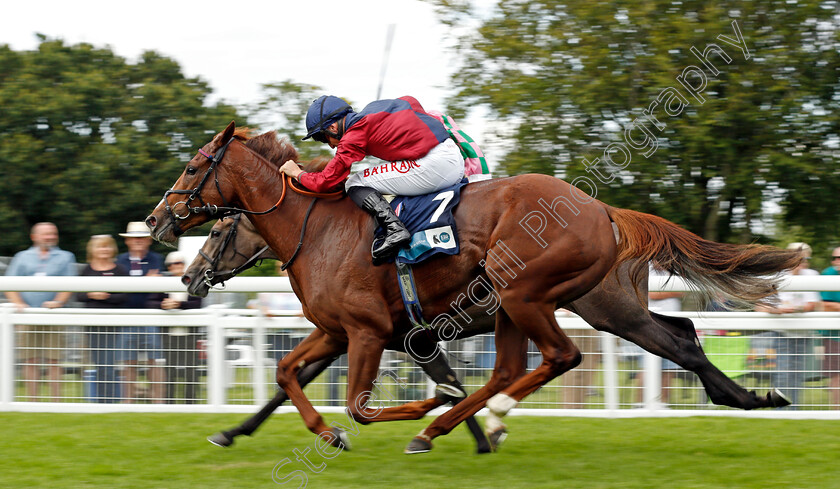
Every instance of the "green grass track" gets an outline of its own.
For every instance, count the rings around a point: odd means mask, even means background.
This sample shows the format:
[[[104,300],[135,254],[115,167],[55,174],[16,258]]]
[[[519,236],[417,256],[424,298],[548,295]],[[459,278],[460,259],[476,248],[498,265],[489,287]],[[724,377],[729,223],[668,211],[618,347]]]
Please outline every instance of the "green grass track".
[[[622,488],[840,488],[840,422],[813,420],[755,420],[732,418],[611,419],[508,417],[510,435],[501,452],[477,456],[471,439],[463,426],[437,440],[432,453],[408,456],[401,454],[409,439],[431,420],[365,425],[353,439],[353,450],[325,460],[315,450],[315,436],[308,432],[296,414],[275,415],[252,438],[240,437],[232,448],[223,449],[205,442],[205,436],[238,424],[246,416],[223,414],[56,414],[0,413],[4,436],[0,446],[0,488],[249,488],[302,487],[302,477],[293,477],[283,486],[274,481],[298,470],[306,474],[308,488]],[[300,454],[307,451],[312,469],[296,460],[295,449]],[[328,422],[347,420],[343,415],[327,415]],[[286,458],[290,462],[274,470]]]

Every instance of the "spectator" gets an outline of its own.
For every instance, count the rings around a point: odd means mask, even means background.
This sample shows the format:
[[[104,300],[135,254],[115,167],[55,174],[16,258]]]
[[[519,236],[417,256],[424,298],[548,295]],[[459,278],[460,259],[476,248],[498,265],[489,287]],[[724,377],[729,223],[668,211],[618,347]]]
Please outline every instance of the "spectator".
[[[117,359],[123,363],[124,391],[124,402],[131,403],[137,399],[137,366],[142,352],[148,361],[148,378],[151,383],[151,397],[155,403],[163,403],[165,384],[165,371],[161,365],[164,361],[161,348],[162,344],[158,327],[153,326],[125,327],[120,336],[120,347]],[[144,222],[129,222],[126,233],[119,233],[124,239],[129,252],[120,254],[115,262],[127,269],[130,276],[158,276],[163,266],[163,258],[158,254],[149,250],[152,240],[147,227]],[[127,297],[124,307],[138,309],[147,307],[149,293],[130,293]]]
[[[184,399],[187,404],[193,404],[196,400],[196,386],[198,382],[199,359],[198,350],[198,340],[201,332],[199,327],[170,327],[162,339],[162,343],[166,368],[166,398],[174,402],[176,398],[176,381],[180,369],[184,371]],[[150,294],[147,303],[147,307],[168,310],[196,309],[201,307],[201,297],[191,296],[184,292]],[[168,254],[165,260],[168,276],[180,277],[184,274],[186,267],[186,257],[181,253],[176,251]]]
[[[563,375],[563,407],[567,409],[585,408],[587,397],[594,392],[595,386],[596,373],[600,360],[600,334],[592,328],[587,328],[568,333],[583,355],[581,364]]]
[[[840,406],[840,330],[821,330],[817,332],[823,337],[825,353],[823,365],[823,370],[829,378],[829,384],[830,404],[835,407]],[[840,312],[840,291],[821,292],[822,305],[823,311],[834,312]],[[833,250],[831,258],[831,266],[822,271],[822,275],[840,275],[840,246]]]
[[[616,338],[618,347],[619,358],[627,364],[626,368],[629,372],[629,376],[628,381],[630,385],[630,402],[634,408],[643,408],[644,392],[644,364],[645,350],[636,344],[622,338]],[[621,371],[626,367],[619,367]]]
[[[17,345],[23,365],[23,377],[27,385],[27,393],[30,401],[34,401],[39,395],[40,371],[43,365],[47,363],[52,399],[57,402],[61,394],[61,356],[66,344],[66,334],[61,327],[51,326],[34,326],[18,325],[16,329],[18,333]],[[16,253],[9,265],[6,275],[13,276],[76,276],[75,257],[71,252],[62,250],[57,246],[59,237],[56,225],[48,222],[39,222],[31,228],[30,236],[33,246],[26,250]],[[5,296],[21,311],[27,307],[62,308],[72,294],[68,292],[18,292],[8,291]]]
[[[645,360],[646,352],[640,346],[620,338],[619,345],[623,355],[631,361],[631,365],[640,370],[631,377],[635,393],[634,398],[635,406],[644,407]],[[682,309],[681,300],[684,294],[680,292],[657,291],[648,293],[648,307],[651,311],[663,313],[678,311]],[[657,361],[661,361],[660,366],[661,373],[660,380],[660,396],[658,408],[665,408],[670,399],[670,388],[678,373],[682,369],[672,361],[657,357]],[[670,273],[656,268],[651,265],[649,269],[649,278],[658,277],[671,277]]]
[[[665,314],[672,312],[682,311],[682,304],[683,292],[666,291],[648,292],[648,308],[652,311]],[[667,359],[662,359],[661,368],[661,402],[667,405],[670,401],[671,388],[679,373],[685,371],[672,361]],[[672,276],[668,273],[651,266],[649,272],[649,277],[663,277],[667,278]]]
[[[477,350],[475,364],[477,370],[472,374],[478,376],[483,375],[490,372],[495,367],[496,355],[495,339],[493,334],[483,334],[475,338],[474,343],[476,346],[472,347]],[[539,351],[533,343],[529,342],[526,365],[530,369],[536,368],[542,361],[541,355]]]
[[[87,337],[91,364],[94,368],[95,378],[86,380],[93,383],[90,397],[101,403],[114,403],[120,399],[120,391],[117,376],[117,363],[116,356],[118,345],[117,327],[110,326],[106,327],[89,327]],[[87,245],[87,265],[79,275],[86,276],[128,276],[128,270],[114,262],[118,251],[116,241],[109,235],[95,235],[90,238]],[[122,307],[126,300],[127,294],[95,291],[77,294],[77,300],[83,303],[89,308],[115,308]]]
[[[752,349],[775,353],[776,364],[775,371],[771,376],[774,383],[787,394],[792,403],[791,410],[799,403],[799,393],[805,380],[805,360],[810,345],[809,340],[804,331],[771,331],[755,335],[752,340]],[[794,292],[784,291],[778,293],[779,306],[758,306],[755,311],[777,314],[784,314],[808,312],[813,311],[818,307],[821,301],[819,293],[815,292]],[[788,245],[787,250],[800,250],[802,254],[802,262],[792,271],[792,275],[819,275],[817,271],[808,268],[808,264],[811,257],[811,249],[809,245],[797,242]]]

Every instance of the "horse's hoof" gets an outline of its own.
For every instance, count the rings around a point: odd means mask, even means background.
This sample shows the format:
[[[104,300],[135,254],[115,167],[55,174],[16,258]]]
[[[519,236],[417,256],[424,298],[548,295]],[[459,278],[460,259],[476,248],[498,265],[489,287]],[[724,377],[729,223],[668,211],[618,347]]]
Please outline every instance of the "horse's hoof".
[[[501,445],[505,440],[507,436],[507,432],[506,428],[502,427],[494,431],[486,434],[491,446],[493,452],[498,451]]]
[[[352,448],[351,444],[347,435],[343,430],[334,427],[331,431],[333,435],[331,442],[331,445],[337,448],[342,448],[343,450],[350,451]]]
[[[447,384],[439,384],[435,386],[435,397],[442,402],[446,403],[450,402],[454,404],[463,400],[466,396],[466,392],[454,386]]]
[[[790,399],[785,396],[781,391],[777,389],[773,389],[772,391],[768,392],[767,397],[772,407],[779,408],[787,406],[791,404]]]
[[[207,440],[212,444],[221,447],[227,447],[231,446],[234,442],[233,436],[232,438],[222,432],[220,432],[208,437]]]
[[[420,437],[415,437],[407,446],[404,451],[405,454],[411,454],[426,453],[432,450],[432,442]]]
[[[477,454],[491,453],[494,451],[493,448],[489,442],[485,442],[483,443],[479,443],[477,447]]]

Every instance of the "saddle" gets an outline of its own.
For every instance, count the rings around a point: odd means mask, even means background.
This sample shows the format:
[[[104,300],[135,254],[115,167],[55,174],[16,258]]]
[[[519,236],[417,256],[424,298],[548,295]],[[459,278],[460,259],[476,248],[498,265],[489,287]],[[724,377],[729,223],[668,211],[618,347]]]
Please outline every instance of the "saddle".
[[[454,210],[460,201],[460,190],[469,182],[466,178],[457,184],[430,194],[408,197],[402,196],[394,198],[390,203],[394,211],[412,235],[411,240],[408,247],[400,250],[393,260],[397,269],[398,281],[402,298],[412,325],[416,327],[429,328],[428,324],[423,317],[411,267],[439,254],[450,255],[459,254],[460,248],[456,225],[454,218]],[[382,237],[384,230],[378,228],[374,242],[374,248]]]
[[[464,178],[461,182],[433,193],[417,196],[399,196],[390,201],[391,207],[412,235],[409,245],[392,258],[395,262],[410,265],[420,263],[439,253],[450,255],[458,254],[460,250],[454,216],[454,210],[460,201],[460,190],[469,182]],[[383,238],[384,232],[383,228],[377,228],[373,246],[376,247],[378,242]]]

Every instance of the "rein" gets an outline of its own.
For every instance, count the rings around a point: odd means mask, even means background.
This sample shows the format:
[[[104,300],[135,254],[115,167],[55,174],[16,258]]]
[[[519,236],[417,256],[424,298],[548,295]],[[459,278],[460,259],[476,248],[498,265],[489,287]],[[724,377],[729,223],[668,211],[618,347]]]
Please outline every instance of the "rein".
[[[212,173],[214,176],[215,184],[220,195],[226,207],[228,204],[221,191],[217,174],[214,174],[215,167],[221,162],[228,147],[235,138],[232,137],[219,149],[215,156],[211,156],[202,151],[199,152],[210,160],[210,166],[203,176],[198,185],[193,190],[174,190],[171,188],[165,192],[163,200],[166,211],[170,214],[177,229],[177,220],[184,220],[192,213],[206,212],[215,217],[218,210],[218,206],[213,206],[204,203],[200,193]],[[186,200],[176,202],[171,208],[168,200],[169,194],[184,195],[188,195]],[[188,213],[182,216],[176,211],[179,204],[183,204]],[[190,205],[197,197],[202,206],[198,207],[190,207]]]
[[[314,206],[318,199],[313,198],[307,211],[304,218],[300,235],[299,241],[290,259],[285,262],[281,265],[281,271],[284,271],[290,266],[297,256],[303,244],[303,241],[309,217]]]
[[[172,217],[177,229],[177,220],[184,220],[192,214],[207,213],[210,218],[225,217],[235,214],[264,215],[272,212],[280,206],[285,198],[287,186],[297,193],[315,198],[338,199],[345,193],[341,190],[335,192],[325,193],[312,192],[295,186],[288,175],[282,173],[282,180],[283,184],[280,198],[272,207],[263,211],[253,211],[229,206],[221,191],[216,168],[221,162],[228,147],[236,138],[232,136],[213,156],[199,149],[199,153],[211,162],[210,166],[197,186],[191,190],[167,190],[164,195],[165,208]],[[205,204],[201,196],[201,191],[211,175],[213,173],[215,185],[224,205],[220,206]],[[170,194],[188,195],[187,199],[177,202],[170,207],[168,199]],[[183,204],[187,214],[180,215],[177,211],[179,204]],[[200,206],[189,206],[195,199],[199,199]]]
[[[168,190],[164,195],[165,208],[175,220],[183,220],[193,214],[208,213],[210,218],[225,217],[235,214],[264,215],[274,211],[280,206],[285,197],[287,184],[284,175],[281,195],[278,201],[270,208],[264,211],[253,211],[229,206],[221,191],[216,171],[216,167],[220,162],[226,148],[233,138],[213,157],[200,150],[200,153],[211,160],[211,164],[198,186],[191,190]],[[211,173],[215,174],[214,179],[217,190],[224,203],[223,206],[205,204],[200,194]],[[179,201],[170,207],[168,201],[169,194],[190,194],[186,201]],[[178,205],[183,204],[187,212],[183,215],[179,215],[176,210]],[[202,205],[192,207],[188,204],[197,198]]]

